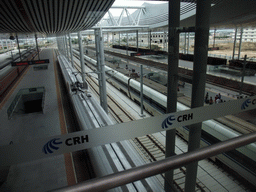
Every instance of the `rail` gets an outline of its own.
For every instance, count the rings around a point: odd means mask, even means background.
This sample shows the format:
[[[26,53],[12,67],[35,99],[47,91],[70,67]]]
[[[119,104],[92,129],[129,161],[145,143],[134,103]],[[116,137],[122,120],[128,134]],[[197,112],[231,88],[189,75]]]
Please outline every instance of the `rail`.
[[[166,172],[170,170],[175,169],[188,164],[195,161],[199,161],[206,158],[228,151],[232,150],[251,143],[256,142],[256,132],[244,135],[212,145],[208,147],[201,148],[192,152],[188,152],[180,155],[174,156],[155,162],[138,167],[116,173],[112,174],[102,177],[79,183],[75,185],[53,190],[53,192],[75,192],[84,191],[88,192],[95,191],[99,192],[100,191],[105,191],[129,183],[162,173]]]

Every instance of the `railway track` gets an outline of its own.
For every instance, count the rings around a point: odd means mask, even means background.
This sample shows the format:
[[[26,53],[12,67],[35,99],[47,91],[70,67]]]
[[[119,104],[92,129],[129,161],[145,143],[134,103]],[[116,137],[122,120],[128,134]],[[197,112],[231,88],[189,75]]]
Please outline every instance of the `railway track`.
[[[225,125],[242,134],[245,134],[250,133],[256,131],[256,126],[251,123],[248,122],[244,120],[231,115],[229,116],[216,119],[219,122]],[[187,97],[178,97],[178,101],[184,104],[189,107],[190,107],[191,103],[191,99]],[[91,57],[95,59],[94,56],[91,56]],[[124,55],[123,56],[127,57],[128,56]],[[135,57],[131,57],[129,58],[133,58]],[[107,52],[109,52],[108,50]],[[123,54],[119,54],[121,55]],[[165,66],[167,66],[166,64]]]
[[[165,147],[152,135],[147,135],[142,137],[138,137],[134,139],[132,139],[134,145],[142,155],[144,158],[146,162],[152,162],[160,160],[165,158]],[[108,107],[110,110],[111,114],[118,123],[121,123],[136,120],[133,116],[122,107],[111,95],[107,94],[108,103]],[[181,187],[184,182],[185,185],[185,175],[186,171],[185,167],[181,167],[181,168],[175,170],[174,173],[174,185],[177,187],[178,191],[184,192],[184,185]],[[99,96],[98,84],[94,77],[88,77],[87,81],[94,93]],[[207,191],[205,186],[204,185],[204,184],[199,181],[198,181],[196,185],[197,191],[203,191],[201,192]],[[162,183],[164,186],[164,174],[160,174],[162,175],[158,175],[158,178]],[[76,62],[75,66],[78,71],[81,71],[80,67]]]

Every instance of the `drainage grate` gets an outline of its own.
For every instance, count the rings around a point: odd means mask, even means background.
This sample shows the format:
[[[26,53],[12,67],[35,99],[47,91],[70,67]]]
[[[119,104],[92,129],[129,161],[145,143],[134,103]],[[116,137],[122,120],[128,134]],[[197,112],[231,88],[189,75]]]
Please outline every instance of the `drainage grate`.
[[[40,112],[43,113],[44,99],[45,92],[45,88],[43,87],[37,87],[39,88],[34,88],[20,89],[15,98],[9,107],[7,111],[8,116],[9,120],[13,115],[25,114],[30,113]]]

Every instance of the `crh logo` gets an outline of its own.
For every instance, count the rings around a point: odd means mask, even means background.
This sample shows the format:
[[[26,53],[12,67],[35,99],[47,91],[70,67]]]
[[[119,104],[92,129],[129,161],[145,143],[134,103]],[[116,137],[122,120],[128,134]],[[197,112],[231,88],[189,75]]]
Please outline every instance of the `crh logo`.
[[[61,139],[60,138],[56,138],[52,139],[46,143],[43,147],[42,152],[46,154],[53,153],[55,149],[57,151],[62,143],[68,147],[70,147],[76,145],[85,144],[83,143],[89,142],[89,136],[87,135],[80,135],[82,136],[71,137],[66,139],[64,143],[61,141],[57,141]]]
[[[171,115],[165,119],[162,123],[162,128],[165,129],[163,128],[168,128],[168,124],[169,125],[171,126],[173,123],[173,121],[182,122],[190,120],[194,119],[193,118],[193,113],[189,113],[191,114],[186,114],[178,116],[177,119],[173,116],[175,115]]]
[[[162,122],[162,128],[165,129],[163,128],[168,128],[168,125],[172,125],[173,123],[171,122],[176,120],[174,116],[175,115],[172,115],[168,117]]]
[[[42,150],[45,154],[52,153],[53,153],[53,150],[58,150],[59,148],[58,144],[59,145],[63,143],[60,141],[59,142],[56,140],[60,140],[60,138],[55,138],[47,142],[44,146]]]
[[[246,109],[249,105],[247,104],[251,103],[251,99],[248,99],[242,103],[241,110],[242,110]]]

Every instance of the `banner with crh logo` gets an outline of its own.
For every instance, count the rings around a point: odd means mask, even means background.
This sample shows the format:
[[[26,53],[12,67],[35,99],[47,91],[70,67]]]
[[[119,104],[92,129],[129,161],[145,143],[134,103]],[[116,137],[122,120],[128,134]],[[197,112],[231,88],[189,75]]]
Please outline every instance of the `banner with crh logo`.
[[[62,154],[65,153],[77,151],[102,145],[143,136],[161,131],[168,130],[181,126],[185,126],[216,118],[249,110],[256,109],[256,96],[253,97],[230,101],[213,105],[206,106],[178,112],[174,113],[166,114],[160,116],[152,117],[130,122],[108,126],[97,129],[83,131],[41,139],[32,140],[24,143],[14,144],[0,147],[0,152],[1,156],[0,161],[0,166],[8,166],[19,163]]]

